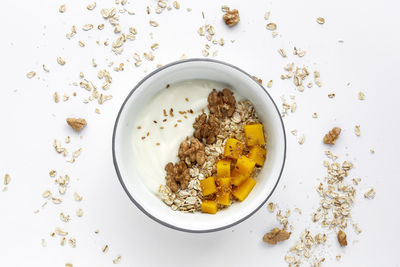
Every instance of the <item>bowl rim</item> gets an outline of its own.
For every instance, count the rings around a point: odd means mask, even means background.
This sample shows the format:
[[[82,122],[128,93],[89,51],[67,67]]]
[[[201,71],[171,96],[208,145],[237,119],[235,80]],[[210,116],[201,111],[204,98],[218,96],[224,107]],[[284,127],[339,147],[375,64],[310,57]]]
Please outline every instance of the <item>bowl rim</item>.
[[[287,142],[286,137],[286,133],[283,121],[278,108],[275,102],[266,89],[248,73],[243,70],[242,69],[231,64],[220,60],[200,58],[191,58],[189,59],[183,59],[169,63],[153,71],[140,80],[134,88],[129,93],[122,104],[115,120],[112,138],[112,151],[113,163],[119,180],[123,188],[130,200],[134,203],[136,207],[149,217],[160,224],[175,230],[191,233],[209,233],[227,229],[240,223],[247,219],[257,212],[269,199],[275,190],[281,178],[286,160]],[[282,166],[277,180],[271,191],[262,203],[258,207],[242,218],[225,226],[210,229],[200,230],[195,230],[178,227],[174,225],[165,222],[146,211],[132,196],[126,186],[122,178],[118,165],[115,152],[115,145],[116,133],[120,117],[121,114],[127,102],[133,93],[148,79],[152,76],[165,69],[178,64],[188,63],[189,62],[208,62],[225,65],[239,71],[254,80],[268,96],[272,102],[279,116],[283,133],[284,146]]]

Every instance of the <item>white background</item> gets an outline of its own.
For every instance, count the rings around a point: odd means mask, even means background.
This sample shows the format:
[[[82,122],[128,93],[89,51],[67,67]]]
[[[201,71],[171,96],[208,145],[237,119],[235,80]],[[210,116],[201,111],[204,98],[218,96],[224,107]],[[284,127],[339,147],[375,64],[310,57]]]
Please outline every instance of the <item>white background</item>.
[[[326,173],[322,165],[326,146],[321,143],[322,135],[334,125],[344,129],[333,151],[342,160],[351,160],[355,166],[349,177],[362,177],[352,215],[363,231],[357,236],[350,226],[347,230],[349,246],[343,249],[339,247],[332,232],[322,255],[326,256],[326,266],[398,266],[399,238],[399,148],[398,103],[400,95],[399,15],[400,5],[398,1],[238,1],[181,1],[181,10],[164,11],[161,15],[144,13],[147,4],[156,5],[155,1],[129,1],[126,9],[135,11],[136,15],[121,14],[121,24],[125,33],[130,25],[138,29],[137,40],[126,43],[123,55],[114,56],[109,47],[95,44],[96,40],[112,42],[116,37],[110,25],[100,15],[101,8],[114,6],[113,1],[99,1],[95,10],[89,11],[85,8],[89,1],[65,1],[67,12],[61,15],[58,11],[60,0],[26,1],[3,0],[2,5],[0,56],[1,83],[0,96],[0,176],[10,172],[12,179],[6,192],[0,192],[0,266],[63,266],[67,261],[77,266],[113,266],[112,260],[118,255],[122,256],[120,266],[287,266],[283,259],[286,252],[296,241],[301,231],[316,228],[309,217],[319,204],[315,187]],[[284,119],[288,135],[287,162],[280,183],[270,200],[279,204],[280,209],[292,209],[289,221],[294,227],[291,239],[274,247],[262,242],[263,233],[280,224],[264,206],[252,217],[239,225],[220,232],[205,234],[190,234],[168,229],[145,216],[129,200],[118,181],[112,164],[111,139],[114,120],[122,101],[135,84],[158,64],[165,64],[180,58],[183,53],[190,57],[200,57],[206,40],[195,32],[204,23],[214,24],[217,37],[225,37],[226,43],[215,58],[229,62],[267,81],[273,78],[274,86],[268,90],[280,107],[282,95],[295,95],[298,109]],[[71,84],[79,79],[79,72],[100,85],[96,77],[98,69],[106,69],[109,61],[125,62],[125,71],[117,73],[112,70],[113,82],[109,92],[115,98],[100,106],[94,102],[83,104],[88,92]],[[292,61],[320,71],[323,87],[307,89],[302,93],[296,92],[292,82],[280,80],[284,65]],[[50,202],[43,208],[42,192],[47,189],[57,191],[53,181],[47,173],[54,168],[60,175],[69,174],[71,182],[62,204],[56,205]],[[55,151],[52,144],[54,138],[63,139],[71,135],[70,151],[82,147],[82,154],[73,165]],[[240,10],[241,22],[231,29],[223,25],[220,8],[224,3]],[[160,43],[153,63],[146,62],[138,69],[133,64],[132,55],[149,51],[153,42]],[[59,246],[60,237],[49,237],[56,227],[61,227],[77,239],[77,248]],[[89,124],[80,135],[74,132],[65,124],[65,117],[85,117]],[[277,23],[280,36],[274,39],[265,27],[264,11],[271,11],[270,21]],[[53,91],[70,94],[70,101],[55,104],[52,100]],[[104,30],[81,31],[81,26],[87,23],[107,25]],[[293,128],[306,135],[305,142],[301,147],[290,133]],[[371,185],[378,192],[374,200],[365,200],[362,195]],[[300,59],[292,54],[293,46],[306,50],[306,56]],[[68,41],[65,37],[73,25],[77,26],[78,34]],[[61,222],[59,215],[61,211],[72,216],[70,223]],[[73,201],[73,191],[83,195],[82,203]],[[56,56],[63,56],[67,62],[64,67],[57,64]],[[289,54],[285,60],[276,52],[281,47]],[[358,101],[357,94],[360,90],[366,93],[366,101]],[[354,136],[355,124],[361,125],[361,137]],[[32,79],[27,79],[25,74],[33,69],[38,74]],[[161,25],[154,29],[148,22],[151,17]],[[318,16],[326,18],[325,26],[315,23]],[[81,219],[74,215],[79,207],[85,211]],[[99,68],[91,68],[91,58],[96,58]],[[100,251],[106,243],[110,248],[106,255]],[[85,48],[78,47],[78,39],[87,43]],[[50,74],[41,69],[42,63],[49,67]],[[47,247],[40,246],[42,237],[47,241]],[[327,94],[334,92],[337,96],[329,100]],[[293,211],[297,207],[302,210],[302,216]],[[320,115],[318,119],[311,118],[314,111]],[[339,262],[334,258],[337,254],[343,255]],[[100,107],[101,115],[94,112],[96,107]],[[78,97],[71,96],[75,90]]]

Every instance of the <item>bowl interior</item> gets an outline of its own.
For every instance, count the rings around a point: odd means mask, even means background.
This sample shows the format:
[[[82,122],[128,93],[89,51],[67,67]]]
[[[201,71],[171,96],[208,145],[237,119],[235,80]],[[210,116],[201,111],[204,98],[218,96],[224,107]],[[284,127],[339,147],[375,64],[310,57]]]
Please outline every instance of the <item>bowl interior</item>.
[[[198,59],[193,59],[172,63],[155,71],[140,82],[137,86],[128,96],[121,109],[114,128],[113,145],[114,163],[121,183],[131,199],[141,210],[158,222],[176,229],[197,232],[208,232],[223,229],[244,220],[256,211],[271,195],[280,177],[285,160],[286,142],[283,124],[275,104],[265,90],[246,73],[228,64],[217,61]],[[227,84],[241,95],[252,102],[263,125],[267,136],[267,158],[261,172],[256,178],[257,183],[250,195],[241,203],[236,203],[214,215],[198,213],[185,213],[173,211],[148,189],[142,181],[137,170],[141,166],[136,166],[133,160],[133,139],[134,123],[140,111],[152,97],[165,87],[165,85],[193,79],[204,79],[216,81]]]

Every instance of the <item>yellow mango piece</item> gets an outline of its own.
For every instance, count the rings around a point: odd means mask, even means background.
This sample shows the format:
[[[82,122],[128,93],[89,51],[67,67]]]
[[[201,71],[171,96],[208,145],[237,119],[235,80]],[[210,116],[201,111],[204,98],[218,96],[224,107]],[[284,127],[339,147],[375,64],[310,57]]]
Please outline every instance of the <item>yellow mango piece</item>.
[[[248,156],[249,158],[254,160],[257,166],[263,166],[264,162],[266,158],[266,149],[263,148],[257,145],[251,148]]]
[[[226,142],[224,150],[224,156],[227,157],[234,159],[238,159],[239,157],[242,153],[244,146],[244,144],[238,140],[233,138],[229,138]]]
[[[251,191],[254,187],[256,183],[256,181],[252,178],[250,177],[244,181],[241,185],[233,189],[232,193],[238,200],[242,201],[247,198],[247,197]]]
[[[233,171],[239,175],[241,175],[249,177],[252,172],[254,168],[256,163],[254,160],[243,155],[239,157],[236,163]]]
[[[234,170],[232,174],[233,178],[232,176],[232,184],[236,186],[238,186],[246,180],[249,176],[246,176],[238,173]]]
[[[203,202],[202,200],[201,209],[203,213],[205,213],[216,214],[218,209],[217,204],[217,202],[209,200],[204,200]]]
[[[228,158],[227,160],[222,160],[218,161],[217,166],[217,177],[230,177],[230,170],[231,162]]]
[[[216,198],[217,203],[223,205],[228,206],[230,205],[231,185],[231,178],[217,178],[217,182],[218,186],[219,186],[217,191]]]
[[[248,125],[244,126],[244,130],[246,138],[246,144],[249,146],[259,145],[263,145],[265,144],[265,140],[264,135],[263,128],[262,124],[250,124],[252,125]]]
[[[212,194],[216,192],[216,188],[215,181],[214,177],[210,177],[200,181],[200,185],[202,190],[203,196],[206,196]]]

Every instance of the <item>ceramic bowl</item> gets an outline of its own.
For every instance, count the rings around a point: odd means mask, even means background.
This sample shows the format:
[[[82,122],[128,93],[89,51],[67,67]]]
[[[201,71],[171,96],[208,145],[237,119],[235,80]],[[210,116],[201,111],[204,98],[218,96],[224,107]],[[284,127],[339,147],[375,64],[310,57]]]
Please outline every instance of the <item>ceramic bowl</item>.
[[[168,64],[150,73],[133,88],[126,98],[121,107],[115,122],[112,143],[113,161],[119,181],[132,202],[145,214],[156,221],[171,228],[184,231],[201,233],[222,230],[237,224],[248,218],[264,205],[271,195],[278,183],[284,167],[286,151],[286,138],[284,126],[278,108],[266,89],[256,81],[246,72],[230,64],[216,60],[204,59],[187,59]],[[149,190],[142,181],[143,177],[139,176],[138,168],[143,167],[135,165],[133,158],[132,136],[135,130],[134,123],[141,110],[165,85],[193,79],[206,79],[224,83],[244,97],[251,101],[263,125],[267,139],[267,158],[265,163],[256,179],[257,183],[252,191],[244,201],[235,203],[228,208],[220,211],[216,215],[205,214],[200,212],[192,213],[185,213],[173,210],[162,202],[160,198]]]

